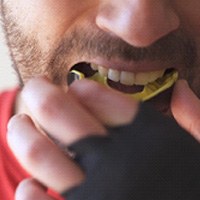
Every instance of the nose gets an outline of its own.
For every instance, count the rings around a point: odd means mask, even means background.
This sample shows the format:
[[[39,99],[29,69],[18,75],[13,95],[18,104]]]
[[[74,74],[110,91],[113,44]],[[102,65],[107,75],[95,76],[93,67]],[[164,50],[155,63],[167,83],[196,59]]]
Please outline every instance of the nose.
[[[134,46],[141,47],[146,47],[150,45],[171,32],[179,28],[180,22],[179,18],[176,12],[173,8],[168,0],[116,0],[103,0],[100,6],[99,11],[96,18],[96,24],[102,29],[114,35],[119,37],[130,44]]]

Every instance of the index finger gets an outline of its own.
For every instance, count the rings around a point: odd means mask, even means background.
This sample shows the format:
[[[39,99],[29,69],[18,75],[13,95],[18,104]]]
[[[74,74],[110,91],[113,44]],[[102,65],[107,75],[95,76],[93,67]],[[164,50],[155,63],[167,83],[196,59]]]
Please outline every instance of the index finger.
[[[43,78],[34,78],[27,83],[22,93],[23,98],[31,112],[31,114],[36,120],[42,128],[54,138],[60,141],[65,145],[69,145],[81,139],[91,135],[95,135],[106,136],[106,130],[99,120],[94,117],[88,110],[84,108],[78,100],[71,95],[69,95],[64,92],[58,87],[54,85],[47,80]],[[37,89],[42,88],[43,89]]]
[[[183,80],[179,80],[176,84],[174,90],[172,98],[171,105],[172,112],[174,116],[178,123],[192,135],[200,142],[200,101],[198,98],[190,88],[187,82]]]

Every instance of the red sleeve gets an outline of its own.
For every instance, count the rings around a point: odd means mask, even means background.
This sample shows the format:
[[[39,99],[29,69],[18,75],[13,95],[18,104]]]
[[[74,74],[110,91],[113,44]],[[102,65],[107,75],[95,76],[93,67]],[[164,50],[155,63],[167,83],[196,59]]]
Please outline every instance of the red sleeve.
[[[9,148],[7,144],[6,138],[7,128],[7,124],[14,111],[14,104],[16,96],[18,92],[18,88],[13,90],[4,92],[0,94],[0,191],[1,189],[0,195],[0,199],[11,200],[15,199],[14,198],[14,192],[16,188],[16,187],[21,180],[28,176],[28,174],[24,171],[15,158]]]
[[[9,148],[7,142],[6,138],[7,130],[7,123],[14,113],[14,108],[16,97],[19,91],[18,89],[14,89],[14,90],[4,92],[0,94],[0,200],[14,200],[14,193],[16,188],[20,181],[21,181],[29,176],[20,165]],[[62,199],[59,195],[54,192],[49,190],[49,194],[58,200],[62,200]]]

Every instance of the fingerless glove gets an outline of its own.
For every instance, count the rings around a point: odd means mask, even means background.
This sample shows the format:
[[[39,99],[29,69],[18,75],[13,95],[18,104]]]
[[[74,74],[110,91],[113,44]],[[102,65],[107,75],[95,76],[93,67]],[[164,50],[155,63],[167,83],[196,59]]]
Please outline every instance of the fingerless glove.
[[[108,137],[90,137],[82,140],[72,145],[70,149],[77,153],[76,162],[85,170],[86,176],[86,180],[82,185],[64,193],[63,197],[69,200],[200,200],[200,144],[181,128],[177,124],[173,119],[164,116],[145,104],[143,104],[135,120],[129,125],[113,128],[109,128],[109,133]]]

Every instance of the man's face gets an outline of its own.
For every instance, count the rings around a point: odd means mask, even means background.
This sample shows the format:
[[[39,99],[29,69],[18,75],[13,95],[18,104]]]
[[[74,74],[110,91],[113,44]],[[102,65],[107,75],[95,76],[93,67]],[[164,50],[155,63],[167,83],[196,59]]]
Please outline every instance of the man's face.
[[[71,68],[76,65],[76,67],[85,73],[89,73],[87,67],[91,65],[95,67],[101,73],[108,77],[110,86],[122,91],[134,93],[149,82],[162,76],[165,71],[174,68],[179,72],[179,78],[187,79],[190,85],[200,98],[200,56],[199,52],[200,48],[200,0],[176,0],[172,1],[164,0],[66,0],[28,0],[1,0],[2,13],[4,25],[15,68],[18,71],[21,81],[25,82],[33,76],[42,75],[46,75],[55,83],[63,87],[67,87],[67,77]],[[167,107],[165,103],[169,101],[170,95],[170,89],[152,100],[163,112]]]

